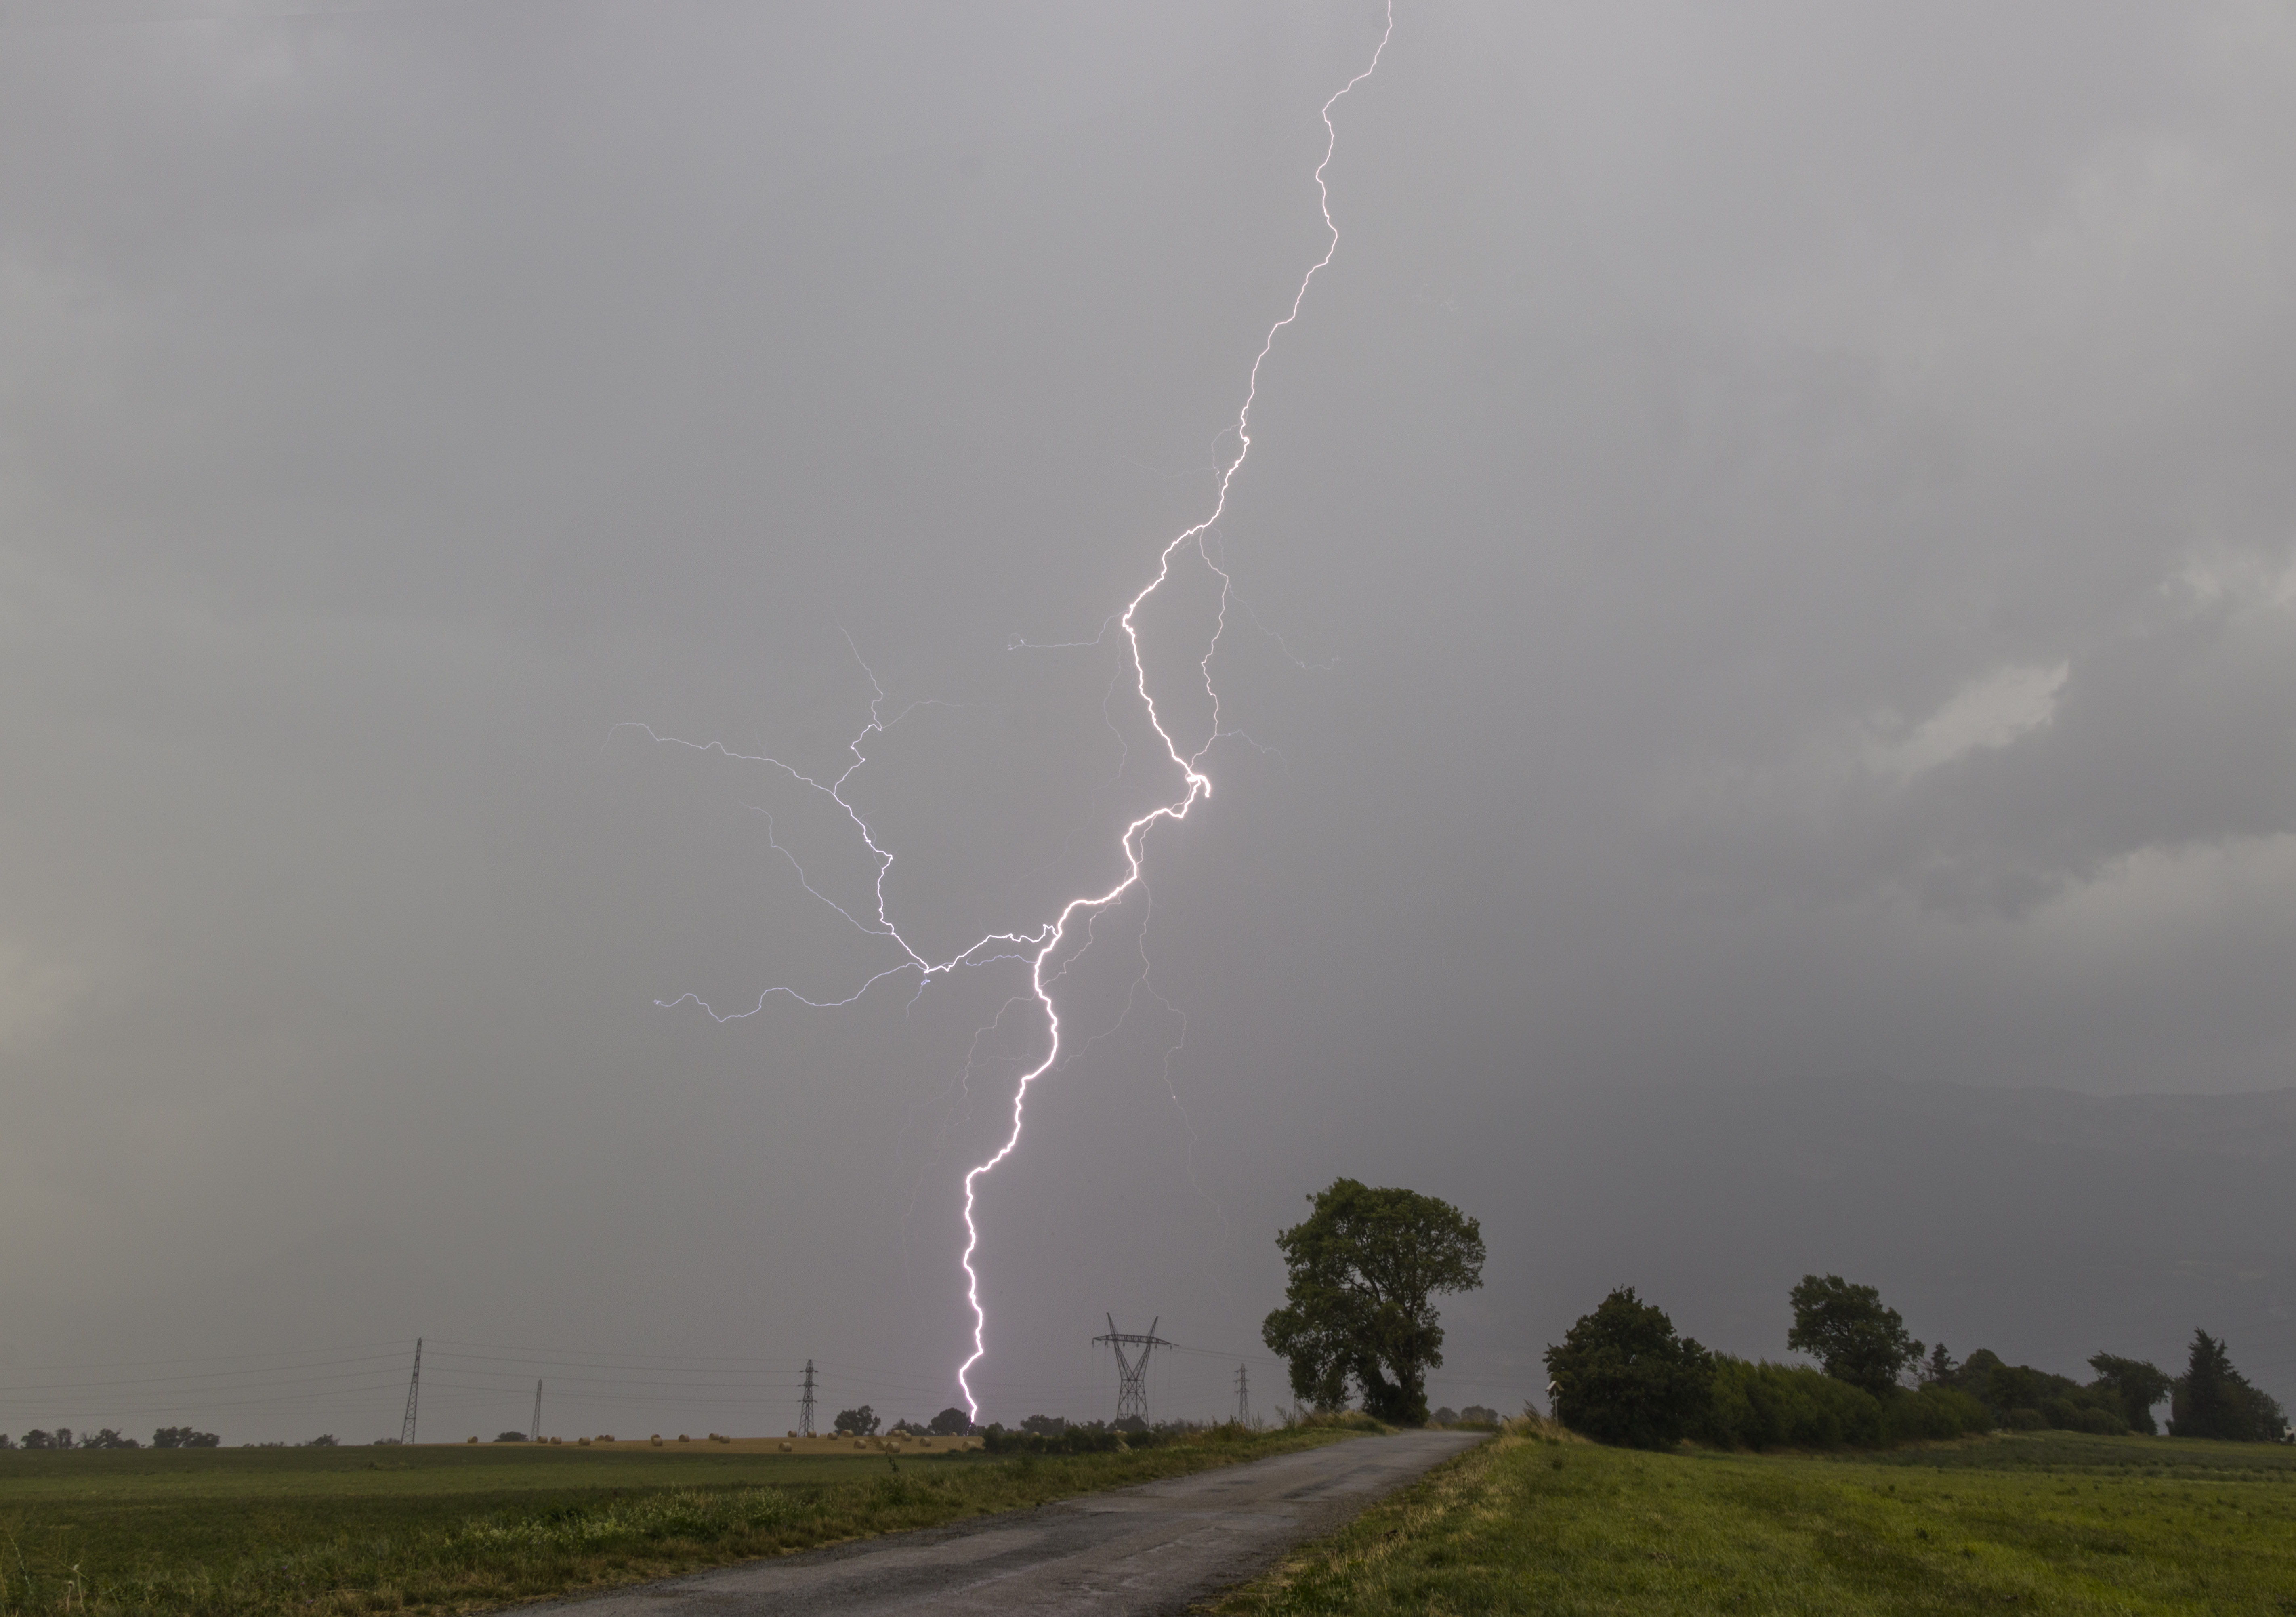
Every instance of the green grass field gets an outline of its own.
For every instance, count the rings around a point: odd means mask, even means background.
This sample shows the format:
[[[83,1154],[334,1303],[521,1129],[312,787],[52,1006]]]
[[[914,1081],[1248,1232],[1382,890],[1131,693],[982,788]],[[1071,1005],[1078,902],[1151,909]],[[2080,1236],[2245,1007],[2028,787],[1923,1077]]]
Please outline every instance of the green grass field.
[[[1633,1453],[1517,1431],[1454,1462],[1221,1605],[1225,1617],[1295,1617],[1306,1613],[1955,1613],[1994,1610],[2062,1613],[2296,1613],[2296,1449],[2047,1432],[1856,1457]]]
[[[1340,1432],[1226,1433],[1123,1455],[992,1458],[976,1453],[907,1457],[620,1452],[507,1446],[0,1453],[0,1613],[228,1614],[461,1612],[675,1573],[877,1533],[930,1525],[1335,1441]]]

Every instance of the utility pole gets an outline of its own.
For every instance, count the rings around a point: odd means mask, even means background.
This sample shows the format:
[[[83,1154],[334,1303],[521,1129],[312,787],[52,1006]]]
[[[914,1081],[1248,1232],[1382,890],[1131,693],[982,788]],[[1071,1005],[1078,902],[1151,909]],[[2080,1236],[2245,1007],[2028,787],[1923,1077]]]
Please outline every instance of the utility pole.
[[[420,1369],[422,1339],[418,1337],[403,1417],[400,1442],[404,1445],[411,1445],[415,1441]]]
[[[1118,1421],[1136,1416],[1144,1422],[1148,1416],[1145,1378],[1149,1358],[1154,1346],[1175,1346],[1156,1334],[1158,1320],[1152,1321],[1150,1332],[1145,1334],[1119,1333],[1111,1314],[1107,1316],[1110,1329],[1107,1334],[1092,1339],[1095,1345],[1105,1343],[1111,1346],[1117,1360],[1119,1384],[1117,1414]],[[1141,1353],[1136,1362],[1126,1356],[1126,1346],[1138,1346]]]
[[[1246,1367],[1240,1362],[1236,1378],[1236,1407],[1235,1420],[1240,1424],[1249,1424],[1250,1418],[1248,1389],[1248,1375]]]
[[[538,1377],[536,1388],[533,1414],[529,1441],[538,1441],[540,1434],[540,1419],[543,1389],[543,1380]]]
[[[808,1437],[816,1436],[816,1371],[814,1363],[809,1358],[805,1365],[800,1429],[802,1435]]]

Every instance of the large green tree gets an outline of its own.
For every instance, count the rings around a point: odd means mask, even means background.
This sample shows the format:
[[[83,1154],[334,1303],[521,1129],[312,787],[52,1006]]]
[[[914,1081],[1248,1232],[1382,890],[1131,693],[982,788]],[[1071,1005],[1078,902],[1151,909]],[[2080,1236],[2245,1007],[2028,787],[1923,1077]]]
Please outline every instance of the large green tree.
[[[1899,1312],[1882,1304],[1876,1287],[1846,1282],[1841,1276],[1806,1275],[1789,1294],[1794,1317],[1786,1345],[1816,1358],[1825,1374],[1883,1397],[1897,1386],[1901,1371],[1922,1363],[1924,1344],[1909,1337]]]
[[[1267,1317],[1262,1337],[1272,1351],[1287,1360],[1293,1396],[1323,1410],[1344,1408],[1351,1387],[1360,1393],[1365,1412],[1391,1424],[1421,1424],[1427,1419],[1425,1373],[1441,1365],[1442,1332],[1431,1297],[1480,1287],[1485,1251],[1478,1223],[1445,1201],[1402,1188],[1374,1188],[1344,1177],[1312,1197],[1310,1217],[1276,1236],[1290,1272],[1285,1305]]]
[[[2288,1427],[2279,1402],[2249,1383],[2232,1365],[2226,1342],[2196,1329],[2185,1375],[2174,1382],[2169,1431],[2173,1436],[2258,1441],[2281,1440]]]
[[[2151,1435],[2158,1431],[2151,1408],[2171,1392],[2172,1378],[2150,1363],[2099,1352],[2087,1361],[2098,1376],[2092,1388],[2111,1396],[2124,1421],[2133,1431]]]
[[[1659,1307],[1641,1301],[1631,1286],[1615,1289],[1595,1311],[1576,1321],[1561,1344],[1549,1345],[1545,1356],[1554,1390],[1553,1413],[1566,1427],[1596,1441],[1640,1448],[1669,1448],[1685,1436],[1710,1406],[1715,1369],[1714,1357],[1693,1339],[1679,1337],[1669,1317]]]

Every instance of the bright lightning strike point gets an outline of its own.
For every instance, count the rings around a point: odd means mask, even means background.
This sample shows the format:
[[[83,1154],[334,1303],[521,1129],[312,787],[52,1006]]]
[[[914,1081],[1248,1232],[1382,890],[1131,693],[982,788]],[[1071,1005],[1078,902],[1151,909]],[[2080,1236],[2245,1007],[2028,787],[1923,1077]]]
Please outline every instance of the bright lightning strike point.
[[[1204,519],[1174,536],[1161,549],[1154,577],[1086,643],[1096,645],[1111,622],[1122,628],[1129,646],[1135,689],[1152,727],[1180,774],[1181,795],[1129,822],[1119,840],[1126,874],[1106,891],[1073,898],[1035,932],[989,933],[945,961],[930,961],[903,937],[889,911],[884,879],[896,862],[843,792],[845,784],[867,760],[864,747],[873,734],[882,735],[923,703],[912,704],[889,720],[881,714],[887,696],[863,661],[873,691],[868,720],[849,745],[854,761],[832,780],[817,779],[771,756],[734,753],[721,743],[687,741],[636,725],[657,743],[718,753],[730,759],[768,765],[833,802],[852,823],[876,864],[874,916],[849,910],[819,891],[790,850],[774,839],[768,814],[768,843],[790,861],[805,890],[859,931],[893,941],[904,956],[842,998],[814,999],[790,987],[767,988],[749,1008],[721,1014],[691,993],[661,1004],[675,1006],[691,1000],[721,1023],[755,1015],[775,996],[786,996],[813,1008],[832,1008],[853,1004],[885,979],[916,973],[918,990],[963,967],[1027,960],[1030,989],[1046,1019],[1049,1045],[1042,1060],[1020,1077],[1013,1099],[1011,1129],[995,1153],[964,1175],[963,1216],[967,1235],[960,1260],[973,1320],[972,1350],[957,1369],[955,1377],[972,1417],[980,1411],[968,1375],[986,1353],[987,1317],[973,1260],[980,1244],[975,1215],[979,1182],[1013,1155],[1021,1142],[1029,1088],[1054,1066],[1062,1051],[1062,1025],[1046,967],[1079,915],[1089,919],[1119,902],[1144,880],[1145,835],[1159,821],[1181,822],[1213,789],[1201,761],[1216,742],[1242,732],[1221,729],[1219,696],[1210,674],[1233,595],[1230,575],[1213,559],[1202,540],[1225,511],[1232,484],[1250,449],[1250,420],[1260,371],[1281,332],[1298,318],[1311,283],[1335,257],[1340,234],[1331,215],[1325,174],[1337,146],[1332,107],[1375,71],[1393,29],[1393,0],[1387,0],[1382,35],[1366,67],[1332,94],[1320,110],[1327,146],[1313,174],[1328,241],[1322,257],[1305,272],[1288,310],[1270,326],[1250,369],[1246,392],[1235,421],[1236,454],[1218,472],[1215,502]],[[1212,706],[1203,745],[1184,754],[1151,697],[1137,622],[1138,612],[1169,579],[1175,554],[1190,545],[1220,584],[1213,632],[1197,668]],[[1014,638],[1009,649],[1043,649]]]

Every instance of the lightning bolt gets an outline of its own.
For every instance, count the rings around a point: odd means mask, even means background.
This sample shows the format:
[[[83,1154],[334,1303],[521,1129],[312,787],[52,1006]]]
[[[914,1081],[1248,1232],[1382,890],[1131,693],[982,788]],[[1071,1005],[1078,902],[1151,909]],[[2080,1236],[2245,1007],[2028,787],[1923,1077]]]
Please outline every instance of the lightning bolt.
[[[1375,71],[1393,29],[1393,0],[1386,0],[1382,34],[1366,66],[1331,96],[1318,111],[1327,133],[1326,149],[1314,173],[1327,242],[1324,254],[1303,275],[1289,309],[1271,325],[1252,364],[1236,423],[1237,449],[1219,475],[1213,509],[1201,521],[1175,536],[1161,550],[1156,576],[1132,599],[1118,620],[1128,641],[1137,693],[1155,733],[1182,775],[1185,790],[1179,800],[1152,809],[1128,824],[1119,841],[1128,866],[1124,879],[1103,894],[1073,899],[1062,909],[1031,963],[1031,985],[1046,1017],[1049,1047],[1039,1064],[1021,1075],[1015,1090],[1009,1136],[991,1156],[968,1171],[964,1178],[963,1215],[968,1235],[961,1259],[974,1322],[972,1351],[956,1372],[971,1415],[977,1420],[979,1410],[968,1374],[985,1355],[986,1315],[972,1260],[980,1243],[975,1215],[979,1182],[1013,1153],[1021,1142],[1028,1089],[1060,1056],[1062,1026],[1056,1005],[1045,982],[1045,965],[1078,913],[1095,913],[1116,903],[1143,879],[1145,833],[1158,820],[1181,821],[1213,788],[1200,765],[1203,754],[1220,736],[1218,695],[1209,669],[1224,627],[1232,588],[1230,575],[1212,561],[1201,540],[1224,513],[1232,485],[1250,450],[1250,418],[1261,368],[1281,332],[1297,320],[1313,280],[1335,257],[1340,237],[1330,210],[1326,171],[1336,149],[1337,132],[1331,115],[1335,104]],[[1191,544],[1221,583],[1213,635],[1199,667],[1212,703],[1212,720],[1205,746],[1185,757],[1164,725],[1149,691],[1136,620],[1138,611],[1169,579],[1174,554]]]
[[[850,820],[876,864],[874,914],[849,911],[816,887],[791,850],[775,839],[768,813],[768,844],[790,862],[804,889],[860,932],[894,942],[904,956],[841,999],[815,999],[787,987],[768,988],[748,1008],[720,1014],[693,993],[658,1005],[672,1007],[692,1001],[720,1023],[756,1015],[775,996],[786,996],[816,1009],[853,1005],[879,982],[914,972],[919,994],[937,977],[952,975],[962,967],[1027,961],[1030,990],[1045,1018],[1048,1044],[1042,1060],[1021,1075],[1013,1099],[1010,1131],[992,1155],[969,1170],[963,1180],[963,1218],[967,1235],[960,1260],[973,1321],[972,1350],[955,1376],[972,1417],[980,1413],[969,1374],[986,1354],[987,1317],[974,1261],[981,1240],[975,1216],[980,1181],[1013,1155],[1021,1141],[1028,1093],[1062,1057],[1063,1027],[1052,988],[1071,962],[1046,969],[1081,917],[1089,946],[1092,919],[1120,903],[1144,879],[1145,838],[1159,822],[1180,823],[1213,789],[1201,760],[1216,743],[1233,736],[1259,746],[1239,730],[1220,728],[1220,698],[1210,672],[1234,596],[1231,577],[1203,541],[1225,512],[1233,483],[1250,449],[1250,423],[1260,372],[1281,332],[1298,319],[1313,280],[1333,261],[1341,237],[1331,214],[1326,172],[1337,147],[1333,106],[1375,71],[1393,31],[1393,0],[1385,0],[1382,32],[1367,65],[1326,100],[1319,112],[1328,140],[1314,174],[1327,242],[1324,253],[1303,275],[1288,310],[1270,326],[1252,364],[1234,427],[1236,452],[1218,472],[1216,498],[1209,513],[1163,546],[1153,578],[1089,641],[1062,644],[1098,645],[1111,624],[1121,628],[1128,645],[1134,687],[1156,737],[1180,774],[1180,795],[1128,822],[1119,839],[1125,873],[1111,888],[1070,899],[1053,918],[1033,931],[989,933],[946,960],[931,961],[904,938],[890,915],[884,884],[896,856],[878,843],[862,815],[843,794],[845,784],[866,761],[865,745],[873,735],[882,735],[926,702],[913,703],[888,720],[882,716],[887,695],[857,648],[851,648],[873,687],[868,720],[848,746],[854,761],[832,780],[814,777],[769,755],[736,753],[717,742],[699,743],[663,735],[636,723],[654,743],[717,753],[731,760],[767,765],[834,803]],[[1185,753],[1165,724],[1150,691],[1136,617],[1171,577],[1175,557],[1191,546],[1220,584],[1213,631],[1197,668],[1212,708],[1203,746]],[[1013,637],[1007,649],[1048,649]]]

